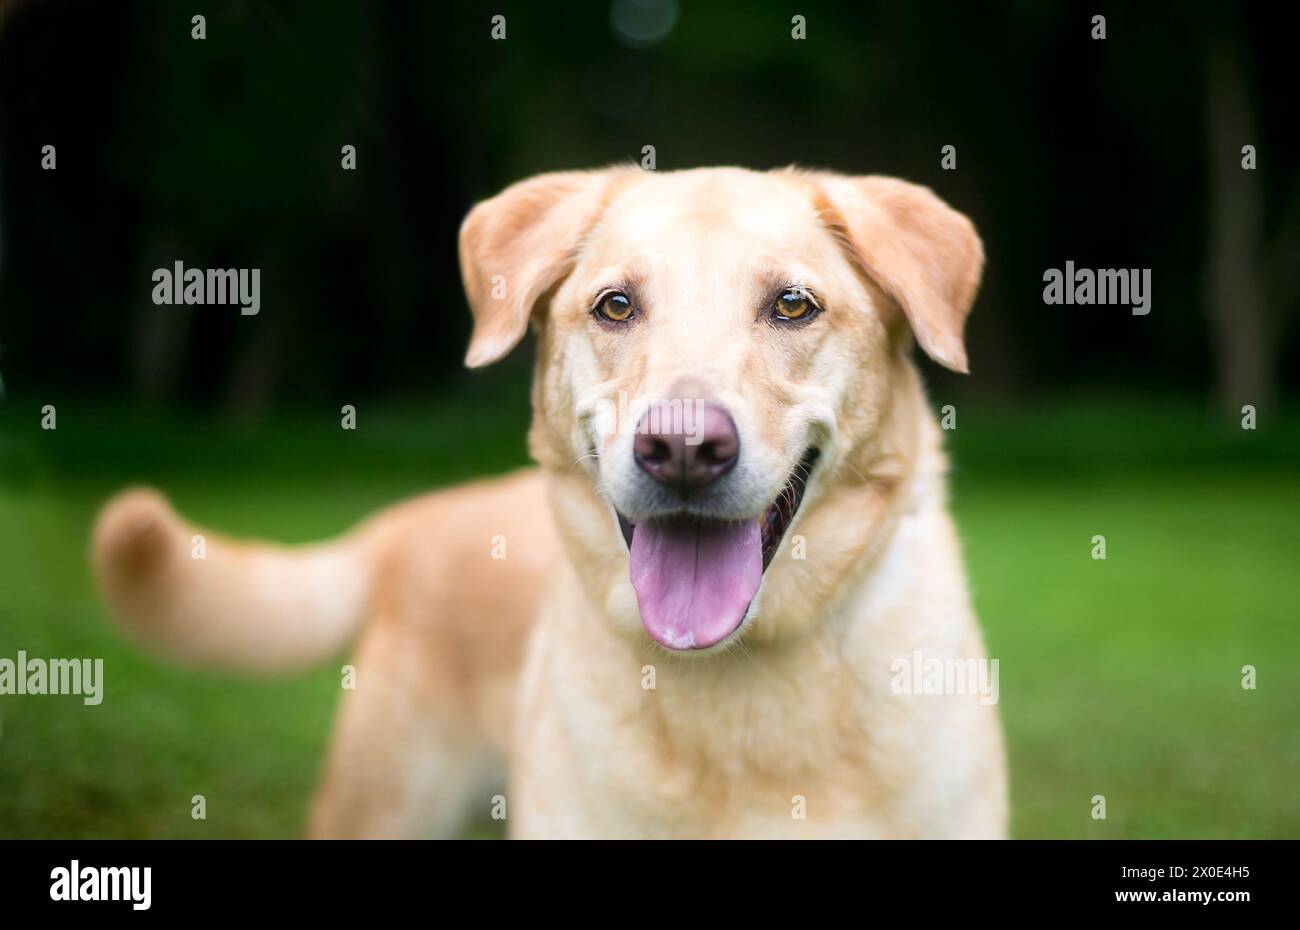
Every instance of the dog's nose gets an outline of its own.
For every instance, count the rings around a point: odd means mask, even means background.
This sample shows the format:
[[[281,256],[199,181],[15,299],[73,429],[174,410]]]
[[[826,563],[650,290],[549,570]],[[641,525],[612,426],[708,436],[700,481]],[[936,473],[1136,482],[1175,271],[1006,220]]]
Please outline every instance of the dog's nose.
[[[688,491],[705,487],[724,475],[735,465],[739,455],[740,441],[734,422],[725,409],[715,404],[699,403],[682,407],[685,412],[674,424],[668,416],[656,416],[654,407],[643,416],[638,426],[633,449],[637,465],[658,482]]]

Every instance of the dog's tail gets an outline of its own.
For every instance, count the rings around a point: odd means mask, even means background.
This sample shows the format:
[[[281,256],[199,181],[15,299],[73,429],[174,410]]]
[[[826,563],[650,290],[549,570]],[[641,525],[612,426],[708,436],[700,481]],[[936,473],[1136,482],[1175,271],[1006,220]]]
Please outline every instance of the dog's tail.
[[[368,523],[330,542],[297,547],[229,540],[187,524],[161,494],[149,489],[131,489],[118,494],[101,509],[93,532],[91,557],[100,589],[123,631],[149,651],[190,665],[258,672],[274,672],[306,667],[342,650],[357,632],[366,613],[383,539],[376,526]]]

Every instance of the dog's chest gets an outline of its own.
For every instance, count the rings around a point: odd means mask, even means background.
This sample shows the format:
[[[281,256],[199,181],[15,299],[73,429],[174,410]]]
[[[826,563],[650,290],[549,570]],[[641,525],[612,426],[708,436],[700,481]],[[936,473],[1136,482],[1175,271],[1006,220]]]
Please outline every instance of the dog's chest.
[[[618,759],[602,766],[606,788],[619,798],[613,808],[634,811],[635,822],[665,836],[765,836],[878,835],[885,829],[871,820],[889,791],[891,761],[873,723],[871,703],[852,677],[831,663],[805,657],[797,675],[759,663],[747,663],[748,675],[695,676],[669,673],[661,676],[653,693],[644,694],[635,711],[604,735],[608,745],[619,745]]]
[[[518,756],[524,777],[516,779],[526,820],[515,825],[516,835],[639,837],[840,836],[879,837],[905,834],[895,814],[919,765],[915,743],[899,736],[915,729],[908,705],[888,693],[888,674],[868,674],[875,665],[886,671],[889,663],[879,656],[845,652],[843,642],[808,637],[805,646],[717,657],[706,662],[658,661],[643,651],[611,645],[608,651],[580,656],[569,639],[551,635],[553,626],[543,625],[534,644],[532,674],[526,677]]]

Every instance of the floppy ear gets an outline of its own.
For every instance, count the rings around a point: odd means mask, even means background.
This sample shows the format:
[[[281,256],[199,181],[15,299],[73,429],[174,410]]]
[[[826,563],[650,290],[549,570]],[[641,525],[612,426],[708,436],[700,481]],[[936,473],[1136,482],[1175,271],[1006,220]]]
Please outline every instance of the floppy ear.
[[[476,205],[464,220],[459,233],[460,263],[465,290],[474,316],[474,327],[464,364],[478,368],[502,358],[523,338],[534,304],[572,269],[575,253],[584,232],[596,220],[608,171],[548,173],[512,185],[500,194]]]
[[[842,226],[841,232],[872,279],[901,307],[921,348],[934,360],[955,372],[969,372],[962,331],[980,281],[984,258],[982,243],[969,219],[946,204],[927,188],[882,176],[850,177],[822,174],[814,175],[832,206],[831,226]]]

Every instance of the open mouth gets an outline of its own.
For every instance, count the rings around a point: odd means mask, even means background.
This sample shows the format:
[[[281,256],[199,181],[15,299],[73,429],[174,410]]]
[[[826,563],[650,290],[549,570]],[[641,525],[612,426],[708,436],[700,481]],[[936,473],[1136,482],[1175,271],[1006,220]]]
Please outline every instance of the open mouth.
[[[780,493],[756,521],[723,521],[688,513],[652,518],[634,524],[618,513],[619,524],[629,548],[631,577],[645,629],[658,643],[672,650],[706,649],[722,641],[741,625],[751,602],[802,501],[810,474],[820,452],[810,448],[799,461]]]

